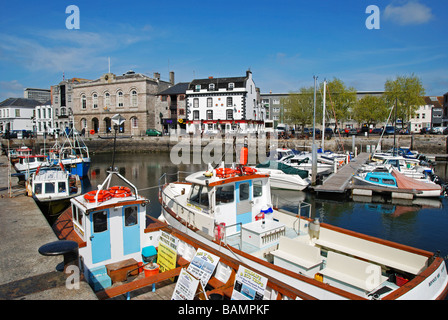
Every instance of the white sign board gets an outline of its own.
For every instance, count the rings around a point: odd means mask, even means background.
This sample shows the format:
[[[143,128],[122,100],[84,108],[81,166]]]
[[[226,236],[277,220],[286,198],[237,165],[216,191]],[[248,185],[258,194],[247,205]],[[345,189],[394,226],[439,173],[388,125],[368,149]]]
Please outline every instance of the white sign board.
[[[240,265],[235,278],[234,288],[233,290],[231,300],[263,300],[264,294],[267,284],[267,278],[262,276],[251,270]]]
[[[220,258],[217,256],[207,252],[201,249],[198,249],[187,270],[194,276],[199,279],[204,287],[205,287],[214,271],[218,263]]]
[[[199,280],[194,277],[190,274],[184,269],[182,269],[177,281],[172,297],[172,300],[193,300],[199,284]]]

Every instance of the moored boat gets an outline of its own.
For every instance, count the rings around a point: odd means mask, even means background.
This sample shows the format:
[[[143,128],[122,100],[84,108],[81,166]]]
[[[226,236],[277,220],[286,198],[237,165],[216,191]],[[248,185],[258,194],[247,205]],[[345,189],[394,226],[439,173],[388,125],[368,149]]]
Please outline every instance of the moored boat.
[[[247,174],[243,167],[237,168],[232,176],[221,176],[222,172],[231,172],[222,167],[189,175],[184,181],[170,182],[166,181],[160,187],[159,201],[161,201],[163,217],[173,227],[186,233],[197,241],[218,251],[229,257],[234,257],[256,270],[315,299],[441,299],[446,296],[448,288],[448,279],[444,260],[436,254],[346,230],[304,217],[300,208],[298,214],[274,208],[271,202],[269,175],[256,172]]]
[[[40,167],[34,172],[26,182],[26,188],[29,196],[32,196],[38,203],[43,213],[51,217],[62,212],[63,209],[67,207],[70,198],[80,195],[82,191],[80,179],[78,175],[71,174],[65,170],[63,166],[57,165],[58,166]]]
[[[353,176],[354,185],[372,187],[372,190],[376,190],[381,191],[382,188],[387,191],[398,191],[413,194],[417,197],[440,197],[444,191],[444,187],[429,180],[415,179],[407,176],[392,168],[388,168],[387,171],[373,171],[361,172]],[[381,189],[375,189],[380,187]]]

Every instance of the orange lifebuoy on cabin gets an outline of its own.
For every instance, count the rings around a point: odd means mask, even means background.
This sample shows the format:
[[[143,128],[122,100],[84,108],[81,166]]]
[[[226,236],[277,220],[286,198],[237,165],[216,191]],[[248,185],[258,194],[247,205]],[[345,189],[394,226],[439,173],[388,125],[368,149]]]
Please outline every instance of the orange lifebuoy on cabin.
[[[91,129],[90,132],[91,135],[95,134],[95,130],[93,129]]]
[[[106,190],[93,190],[84,195],[84,199],[88,202],[90,203],[98,201],[99,202],[107,201],[108,200],[112,198],[112,196],[110,192]]]
[[[246,167],[246,166],[242,168],[243,172],[248,175],[250,174],[254,174],[258,171],[256,169],[251,167]]]
[[[117,198],[121,198],[128,197],[132,195],[131,189],[129,187],[119,186],[114,186],[108,189],[108,190],[112,196],[113,197]]]
[[[216,176],[218,177],[225,178],[234,177],[236,175],[236,171],[234,169],[228,168],[217,168],[216,171]]]

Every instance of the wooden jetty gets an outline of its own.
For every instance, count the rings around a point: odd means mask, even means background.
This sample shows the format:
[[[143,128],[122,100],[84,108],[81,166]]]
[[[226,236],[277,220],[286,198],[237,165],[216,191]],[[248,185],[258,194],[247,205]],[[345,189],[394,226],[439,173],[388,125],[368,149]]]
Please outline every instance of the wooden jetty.
[[[350,187],[350,182],[353,176],[356,172],[369,158],[370,153],[364,153],[359,154],[358,156],[345,165],[335,173],[334,173],[327,178],[322,185],[314,187],[314,191],[318,193],[345,193]]]

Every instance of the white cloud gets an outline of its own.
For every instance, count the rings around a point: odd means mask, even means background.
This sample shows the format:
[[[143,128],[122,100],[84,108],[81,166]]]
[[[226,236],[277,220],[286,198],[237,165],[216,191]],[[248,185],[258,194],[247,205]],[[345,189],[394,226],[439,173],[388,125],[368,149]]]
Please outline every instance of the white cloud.
[[[24,36],[12,35],[0,33],[0,52],[2,52],[0,60],[5,60],[23,66],[31,71],[70,72],[70,71],[81,72],[89,71],[93,69],[97,69],[99,65],[107,66],[107,57],[116,50],[120,50],[134,44],[150,40],[151,38],[146,30],[128,30],[129,32],[122,33],[102,32],[90,32],[67,30],[35,30]]]
[[[393,21],[401,25],[410,25],[423,24],[429,22],[433,17],[432,13],[430,8],[422,4],[417,1],[410,1],[402,5],[396,5],[390,4],[385,8],[384,13],[384,18],[387,20]]]

